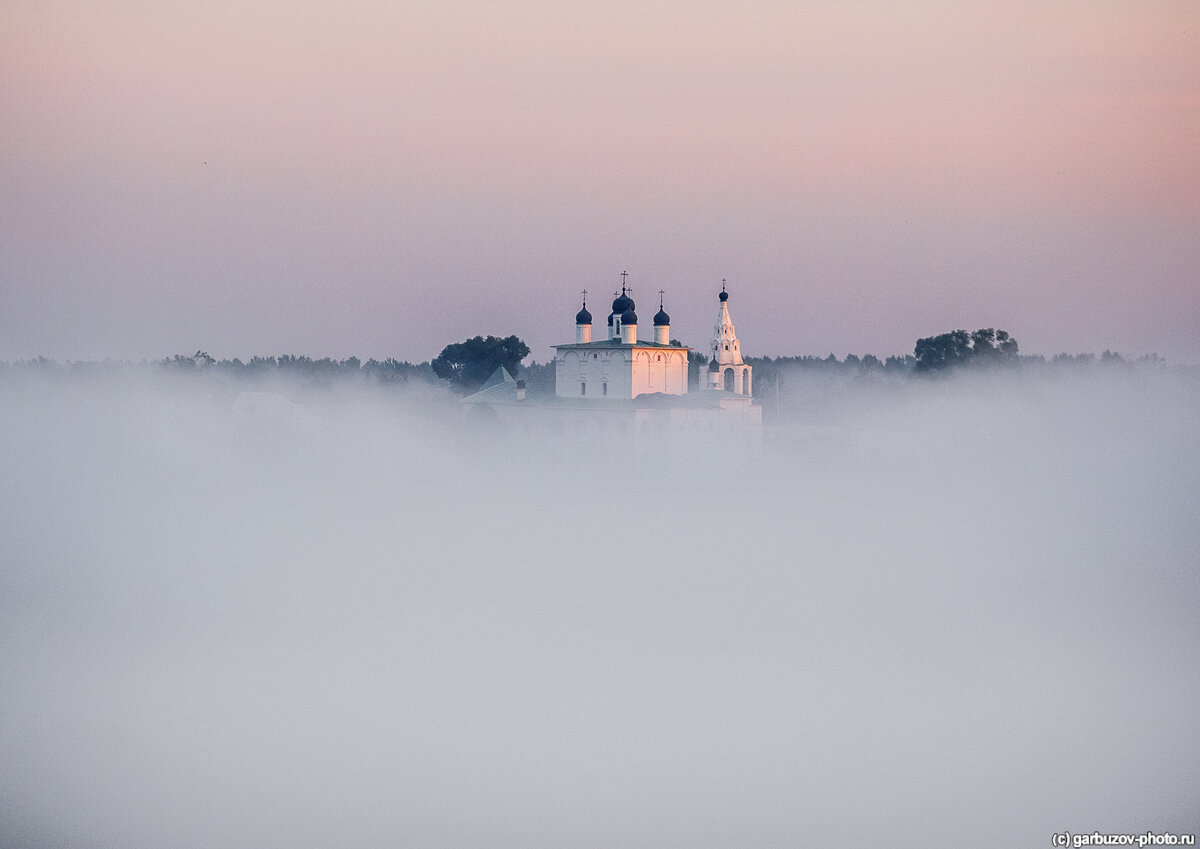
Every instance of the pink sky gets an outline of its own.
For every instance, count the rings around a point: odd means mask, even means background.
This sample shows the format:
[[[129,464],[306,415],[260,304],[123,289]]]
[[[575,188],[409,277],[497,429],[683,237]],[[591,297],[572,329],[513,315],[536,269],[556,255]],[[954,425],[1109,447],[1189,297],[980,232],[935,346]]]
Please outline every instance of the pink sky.
[[[1200,3],[842,3],[563,3],[165,4],[158,2],[15,2],[0,10],[0,222],[0,358],[154,358],[203,348],[218,358],[282,353],[428,360],[446,344],[476,333],[517,333],[545,360],[550,344],[570,338],[580,288],[600,307],[626,268],[643,311],[664,287],[677,338],[702,348],[711,332],[721,277],[730,279],[732,312],[748,354],[909,353],[916,338],[958,328],[1003,327],[1029,352],[1089,351],[1156,352],[1177,363],[1200,360]]]

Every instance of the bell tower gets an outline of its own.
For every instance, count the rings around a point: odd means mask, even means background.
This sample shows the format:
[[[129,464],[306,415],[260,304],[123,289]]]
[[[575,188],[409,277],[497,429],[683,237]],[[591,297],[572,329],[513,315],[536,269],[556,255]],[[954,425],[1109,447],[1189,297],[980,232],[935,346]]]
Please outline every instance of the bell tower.
[[[707,390],[721,390],[747,396],[751,395],[751,375],[752,367],[744,363],[733,323],[728,310],[729,295],[726,289],[726,282],[723,278],[721,291],[718,296],[720,306],[710,350],[711,359],[706,380],[701,380],[701,385]]]

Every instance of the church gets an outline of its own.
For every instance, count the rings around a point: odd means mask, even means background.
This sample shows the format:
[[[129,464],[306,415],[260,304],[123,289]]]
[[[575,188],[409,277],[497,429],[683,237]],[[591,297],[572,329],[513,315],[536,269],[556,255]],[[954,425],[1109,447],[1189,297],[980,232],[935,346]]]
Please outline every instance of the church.
[[[491,410],[505,423],[523,430],[548,425],[555,430],[579,430],[586,433],[635,432],[638,436],[656,433],[666,436],[686,430],[744,435],[757,444],[762,407],[752,401],[752,367],[744,362],[728,305],[730,297],[723,280],[707,367],[701,370],[695,391],[689,392],[688,355],[693,349],[671,339],[671,326],[661,289],[658,312],[652,318],[653,338],[640,338],[636,305],[622,272],[622,288],[612,302],[602,338],[593,338],[593,319],[585,299],[575,318],[575,342],[554,345],[554,386],[527,386],[500,367],[480,390],[462,400],[466,409]]]
[[[607,322],[607,338],[592,340],[592,316],[587,309],[585,292],[583,307],[576,316],[576,338],[573,344],[556,345],[555,368],[556,393],[557,397],[588,398],[589,388],[593,397],[633,399],[648,394],[682,395],[687,393],[689,348],[670,344],[670,318],[663,308],[660,291],[660,309],[653,319],[654,341],[639,340],[636,305],[623,284],[620,295],[615,298]]]
[[[624,272],[621,293],[615,299],[607,319],[607,337],[596,341],[592,340],[592,317],[586,306],[586,290],[582,308],[575,317],[576,335],[574,344],[555,345],[556,397],[586,398],[590,390],[592,397],[633,399],[648,394],[685,395],[688,391],[688,354],[692,349],[670,341],[670,318],[664,309],[661,289],[659,310],[653,317],[654,341],[639,340],[636,304],[626,289]],[[699,389],[723,391],[746,397],[751,395],[751,367],[744,363],[728,307],[729,296],[724,281],[718,298],[720,306],[710,350],[711,358],[707,372],[699,382]]]

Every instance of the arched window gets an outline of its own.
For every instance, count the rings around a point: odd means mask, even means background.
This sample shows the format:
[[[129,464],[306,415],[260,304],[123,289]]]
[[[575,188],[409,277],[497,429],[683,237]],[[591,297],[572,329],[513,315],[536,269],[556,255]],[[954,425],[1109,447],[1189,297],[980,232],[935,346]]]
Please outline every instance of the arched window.
[[[581,396],[586,396],[586,382],[581,380],[580,387],[580,392]]]

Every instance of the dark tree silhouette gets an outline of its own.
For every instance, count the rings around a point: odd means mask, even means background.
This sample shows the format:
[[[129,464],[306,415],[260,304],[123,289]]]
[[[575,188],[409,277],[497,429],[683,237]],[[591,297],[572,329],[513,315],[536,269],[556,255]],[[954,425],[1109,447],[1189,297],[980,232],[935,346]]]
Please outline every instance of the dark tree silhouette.
[[[463,342],[447,345],[430,364],[435,374],[461,391],[470,391],[483,384],[498,366],[504,366],[514,377],[522,360],[531,351],[524,342],[514,335],[503,338],[490,336],[485,337],[477,336]]]
[[[1018,343],[1005,331],[988,328],[969,333],[964,330],[957,330],[937,336],[918,339],[915,348],[915,370],[919,372],[936,372],[970,363],[979,364],[994,364],[1004,362],[1013,362],[1017,361]]]

